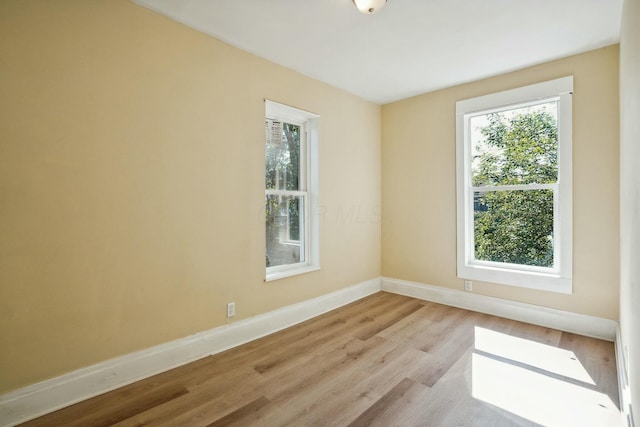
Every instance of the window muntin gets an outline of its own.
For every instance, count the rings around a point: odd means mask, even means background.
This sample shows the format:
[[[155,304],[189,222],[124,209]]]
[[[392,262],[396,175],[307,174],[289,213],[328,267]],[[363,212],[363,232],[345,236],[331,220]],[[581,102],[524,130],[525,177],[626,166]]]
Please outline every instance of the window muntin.
[[[572,78],[569,77],[522,88],[458,102],[456,106],[457,116],[458,234],[458,277],[567,293],[571,292],[571,107]]]
[[[314,154],[317,141],[317,116],[310,113],[266,100],[265,137],[265,206],[266,250],[266,278],[271,280],[318,269],[317,238],[317,226],[310,214],[311,208],[317,198],[316,173]]]

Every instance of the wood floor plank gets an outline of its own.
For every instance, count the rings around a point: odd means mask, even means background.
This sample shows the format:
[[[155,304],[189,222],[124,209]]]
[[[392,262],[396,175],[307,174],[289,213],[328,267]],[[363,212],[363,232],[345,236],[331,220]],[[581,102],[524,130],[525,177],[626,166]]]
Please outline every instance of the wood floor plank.
[[[356,337],[362,340],[366,340],[397,323],[424,306],[418,302],[408,301],[406,303],[380,314],[376,316],[366,316],[361,322],[367,325],[355,334]]]
[[[557,407],[557,418],[545,418],[523,409],[546,403],[553,406],[566,399],[566,406],[579,413],[578,420],[595,420],[603,426],[611,425],[615,419],[618,395],[614,348],[612,343],[394,294],[380,292],[276,333],[152,377],[29,422],[25,426],[177,426],[200,427],[229,425],[278,427],[318,425],[343,426],[535,426],[537,420],[552,426],[556,421],[571,425],[570,414]],[[537,387],[550,387],[533,393],[519,382],[533,381]],[[550,367],[547,360],[561,357],[558,369]],[[536,363],[537,353],[549,356],[543,363]],[[520,394],[531,401],[514,400]]]
[[[315,425],[319,426],[324,425],[330,420],[333,425],[345,425],[372,404],[375,399],[368,395],[359,393],[354,396],[352,392],[355,387],[367,378],[366,372],[352,368],[340,377],[340,381],[325,381],[309,389],[314,391],[310,394],[301,394],[292,398],[279,406],[287,408],[288,412],[287,417],[281,421],[281,426],[288,426],[297,425],[304,426]]]
[[[608,396],[614,404],[619,405],[619,390],[617,380],[617,375],[614,343],[609,342],[566,332],[563,332],[558,347],[570,350],[575,354],[577,359],[582,365],[597,386],[597,388]]]
[[[486,315],[470,312],[462,312],[458,309],[454,309],[452,319],[444,323],[443,327],[436,328],[434,334],[426,333],[412,344],[417,349],[433,356],[433,362],[424,369],[417,375],[412,376],[412,378],[418,380],[425,385],[431,387],[437,383],[442,377],[459,359],[466,352],[473,347],[475,332],[474,325],[479,319],[483,319]]]
[[[399,298],[388,298],[384,295],[378,293],[368,297],[354,302],[325,314],[306,321],[283,330],[213,356],[217,363],[231,364],[236,363],[243,364],[248,358],[257,362],[264,357],[273,357],[279,350],[295,344],[308,337],[315,337],[318,333],[324,336],[332,335],[336,331],[342,331],[346,325],[350,324],[363,316],[363,313],[383,311],[388,309],[389,305],[400,300],[404,300],[405,297],[395,296]]]
[[[384,330],[379,332],[380,336],[400,342],[413,342],[427,330],[432,328],[434,324],[438,324],[438,319],[443,319],[447,314],[449,307],[443,305],[426,302],[422,307]]]
[[[188,390],[180,385],[170,384],[138,393],[138,388],[135,393],[125,392],[111,396],[102,395],[97,397],[41,418],[22,424],[26,426],[33,427],[57,425],[73,426],[110,426],[187,394]]]
[[[324,390],[330,389],[332,385],[345,379],[347,374],[362,369],[362,365],[368,363],[369,357],[376,357],[389,351],[393,344],[381,338],[375,337],[366,341],[355,339],[346,347],[337,351],[336,358],[331,358],[329,363],[322,363],[316,367],[308,367],[308,369],[298,367],[288,371],[286,376],[280,376],[265,392],[267,397],[276,403],[289,404],[293,399],[298,399],[306,393],[310,394],[313,401],[315,394],[322,394]]]
[[[375,421],[380,420],[386,411],[391,407],[399,400],[405,397],[412,387],[417,383],[405,377],[404,379],[372,405],[348,425],[350,427],[368,427],[373,425]]]
[[[146,426],[188,425],[207,424],[257,398],[259,394],[251,387],[247,387],[247,384],[255,384],[261,382],[261,378],[249,365],[242,368],[234,369],[218,376],[216,381],[210,381],[204,382],[190,389],[188,395],[181,396],[149,410],[141,413],[115,424],[119,427]],[[181,418],[189,418],[189,424],[179,424]]]
[[[519,322],[515,322],[514,326],[510,329],[509,334],[513,336],[534,341],[543,344],[556,347],[559,345],[562,336],[562,332],[557,330],[540,326]]]
[[[316,413],[320,415],[319,419],[331,417],[335,418],[335,414],[339,412],[340,416],[336,421],[341,425],[345,425],[349,423],[366,410],[377,402],[406,379],[405,375],[415,371],[428,362],[428,355],[409,347],[397,347],[377,359],[373,359],[368,366],[361,364],[367,370],[361,371],[363,375],[362,379],[352,382],[351,387],[342,387],[338,385],[333,391],[334,397],[323,405]]]
[[[424,305],[418,310],[385,330],[380,332],[380,336],[390,339],[405,342],[414,342],[421,336],[428,333],[434,337],[439,329],[447,326],[441,322],[449,322],[448,316],[452,316],[456,313],[463,314],[456,309],[442,305],[429,303]]]
[[[470,360],[474,350],[469,348],[466,352],[455,360],[440,378],[430,389],[429,398],[414,403],[405,418],[401,412],[400,415],[407,426],[446,426],[459,424],[449,424],[445,422],[449,416],[462,410],[472,399],[469,381],[470,369]]]
[[[207,427],[221,427],[240,426],[260,421],[261,417],[261,411],[271,403],[268,399],[261,395],[260,397],[246,405],[231,413],[207,425]]]
[[[322,320],[312,320],[279,333],[271,339],[265,341],[265,344],[260,346],[261,351],[254,354],[244,354],[240,357],[245,360],[250,356],[256,363],[256,370],[262,373],[288,360],[291,354],[299,354],[304,350],[317,346],[329,339],[341,336],[358,336],[362,330],[368,327],[369,319],[375,319],[386,316],[390,313],[395,313],[397,308],[415,304],[415,301],[401,296],[395,295],[390,298],[372,298],[372,304],[363,305],[351,305],[341,308],[321,317]]]

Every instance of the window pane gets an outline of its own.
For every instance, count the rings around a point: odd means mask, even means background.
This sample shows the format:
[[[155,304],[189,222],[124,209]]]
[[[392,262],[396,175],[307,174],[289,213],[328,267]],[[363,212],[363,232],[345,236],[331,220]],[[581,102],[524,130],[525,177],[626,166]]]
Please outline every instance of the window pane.
[[[541,104],[471,117],[470,122],[472,162],[472,186],[483,186],[556,183],[558,174],[558,140],[557,117],[557,100]]]
[[[288,227],[287,231],[288,235],[287,240],[290,241],[300,242],[300,207],[299,198],[290,198],[288,201],[287,214],[288,212],[288,221],[287,225]]]
[[[528,190],[524,191],[500,191],[474,192],[474,235],[475,259],[479,260],[544,267],[553,267],[553,225],[554,221],[553,206],[553,190]]]
[[[265,168],[266,189],[275,190],[301,190],[300,185],[300,150],[300,126],[290,124],[278,121],[266,119],[266,151],[265,156],[266,170]]]
[[[304,196],[289,196],[267,195],[265,208],[266,224],[266,266],[270,267],[301,262],[305,261],[304,246]]]

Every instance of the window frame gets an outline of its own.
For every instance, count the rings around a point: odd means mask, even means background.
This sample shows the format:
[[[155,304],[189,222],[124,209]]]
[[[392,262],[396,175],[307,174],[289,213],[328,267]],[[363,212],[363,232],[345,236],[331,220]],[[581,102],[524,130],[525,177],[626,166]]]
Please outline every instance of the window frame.
[[[317,160],[319,115],[265,99],[265,120],[274,120],[298,126],[300,127],[300,168],[299,177],[300,181],[299,190],[272,190],[265,188],[265,199],[270,195],[301,197],[304,211],[303,219],[300,223],[300,233],[301,241],[284,240],[282,244],[299,245],[301,254],[304,254],[304,260],[300,262],[269,267],[265,268],[265,281],[270,281],[318,270],[319,266],[319,247],[318,242],[319,230],[317,221],[312,212],[316,209],[318,197],[318,175]],[[289,213],[288,209],[289,201],[287,201],[286,235],[288,240],[290,234]],[[266,140],[265,142],[265,164],[266,168]]]
[[[457,277],[461,279],[474,280],[549,291],[568,294],[572,293],[572,139],[572,109],[573,75],[553,80],[456,102],[456,173],[457,213]],[[552,189],[554,196],[554,267],[550,268],[476,260],[474,256],[474,193],[480,187],[473,187],[471,165],[472,160],[470,119],[475,116],[541,104],[553,100],[557,100],[558,150],[558,181],[554,184],[530,184],[518,186],[505,186],[483,187],[481,191],[486,192],[494,190],[501,191]]]

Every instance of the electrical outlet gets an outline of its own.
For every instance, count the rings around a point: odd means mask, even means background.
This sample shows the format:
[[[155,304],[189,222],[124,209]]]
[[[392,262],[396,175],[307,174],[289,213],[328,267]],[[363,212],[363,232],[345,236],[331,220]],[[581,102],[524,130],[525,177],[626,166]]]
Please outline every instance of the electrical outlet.
[[[227,318],[230,318],[235,316],[235,302],[229,302],[231,303],[227,303],[226,308],[227,314]]]
[[[468,292],[472,292],[472,281],[468,280],[465,280],[464,283],[464,290]]]

